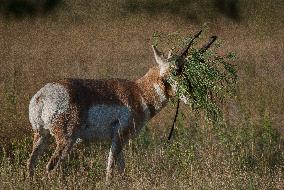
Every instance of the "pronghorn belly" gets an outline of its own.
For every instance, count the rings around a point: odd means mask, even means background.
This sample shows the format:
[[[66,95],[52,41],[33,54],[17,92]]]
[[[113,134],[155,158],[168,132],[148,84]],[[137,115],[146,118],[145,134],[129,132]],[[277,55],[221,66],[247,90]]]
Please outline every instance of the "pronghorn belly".
[[[47,129],[49,129],[53,121],[61,114],[67,111],[69,107],[69,100],[70,98],[67,89],[63,86],[57,83],[48,83],[36,93],[33,97],[30,102],[29,109],[29,118],[34,130],[35,130],[39,127],[43,127]]]
[[[97,105],[90,107],[87,113],[87,124],[83,134],[81,134],[82,138],[90,140],[101,140],[110,139],[113,133],[117,131],[119,127],[128,127],[131,115],[129,108],[125,106],[113,105]]]

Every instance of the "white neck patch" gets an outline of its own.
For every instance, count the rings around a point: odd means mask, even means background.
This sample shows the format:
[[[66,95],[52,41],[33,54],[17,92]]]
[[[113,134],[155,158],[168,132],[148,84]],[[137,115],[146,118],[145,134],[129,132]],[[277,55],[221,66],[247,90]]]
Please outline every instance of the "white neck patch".
[[[164,101],[165,102],[167,99],[164,92],[158,84],[154,83],[153,86],[157,95],[158,95],[160,101],[159,101],[158,105],[155,105],[155,109],[158,109],[156,110],[160,109]]]
[[[150,111],[143,97],[141,95],[141,102],[143,109],[143,111],[145,115],[145,122],[149,120],[150,116]]]
[[[163,64],[165,65],[160,66],[160,75],[161,77],[165,75],[165,74],[168,70],[169,69],[169,65],[167,64]]]

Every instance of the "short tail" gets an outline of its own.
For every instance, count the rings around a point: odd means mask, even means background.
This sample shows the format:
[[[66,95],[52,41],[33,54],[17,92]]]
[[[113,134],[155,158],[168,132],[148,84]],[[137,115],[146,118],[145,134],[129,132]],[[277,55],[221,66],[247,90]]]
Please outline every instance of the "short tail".
[[[29,106],[29,119],[32,126],[33,130],[37,130],[44,126],[44,120],[43,122],[41,115],[42,117],[42,112],[44,104],[42,99],[40,95],[41,94],[35,94],[33,98],[31,100]]]

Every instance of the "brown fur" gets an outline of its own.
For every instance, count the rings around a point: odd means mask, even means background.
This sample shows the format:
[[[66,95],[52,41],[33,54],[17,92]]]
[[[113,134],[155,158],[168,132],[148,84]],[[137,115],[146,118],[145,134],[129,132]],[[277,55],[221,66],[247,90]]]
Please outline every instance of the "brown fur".
[[[88,79],[66,79],[55,82],[65,86],[69,93],[70,97],[70,104],[72,104],[70,111],[78,117],[78,121],[80,124],[84,124],[86,118],[86,112],[91,106],[103,104],[106,105],[118,105],[130,107],[133,111],[135,123],[140,123],[145,120],[145,116],[143,113],[143,108],[141,104],[141,97],[143,97],[149,109],[150,109],[151,117],[158,113],[159,110],[155,110],[154,106],[155,102],[159,102],[159,98],[155,92],[153,85],[155,83],[159,85],[163,91],[167,92],[165,97],[169,98],[169,94],[163,81],[159,74],[158,68],[151,68],[146,75],[136,81],[132,81],[121,79],[94,80]],[[166,101],[162,106],[165,106]]]
[[[159,98],[155,92],[153,85],[155,83],[159,85],[162,90],[163,91],[164,91],[167,98],[168,100],[169,96],[169,93],[170,89],[166,88],[166,86],[164,82],[164,79],[160,76],[158,68],[151,68],[147,73],[146,75],[136,81],[137,85],[138,83],[139,88],[142,93],[143,98],[145,99],[146,103],[150,110],[151,116],[152,117],[157,114],[159,110],[155,110],[154,106],[155,102],[159,101]],[[161,106],[163,107],[166,105],[164,104]]]

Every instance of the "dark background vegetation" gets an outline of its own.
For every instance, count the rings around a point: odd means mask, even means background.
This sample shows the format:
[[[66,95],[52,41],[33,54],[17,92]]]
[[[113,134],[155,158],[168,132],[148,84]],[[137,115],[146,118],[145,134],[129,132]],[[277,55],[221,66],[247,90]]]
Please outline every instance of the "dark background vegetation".
[[[283,1],[247,0],[123,0],[116,1],[63,0],[0,0],[0,126],[1,168],[1,186],[9,188],[31,188],[35,187],[42,188],[49,185],[59,189],[63,184],[79,188],[81,183],[88,184],[88,189],[102,188],[105,163],[108,147],[103,144],[79,149],[68,162],[70,170],[60,170],[57,175],[68,173],[67,181],[56,180],[28,183],[25,177],[25,161],[31,149],[31,127],[28,120],[28,103],[33,94],[46,83],[66,77],[87,78],[103,78],[116,77],[134,79],[142,76],[155,62],[150,48],[153,32],[160,32],[165,34],[178,32],[182,37],[200,30],[205,25],[209,27],[206,36],[217,35],[222,41],[221,54],[231,51],[236,52],[238,58],[235,62],[239,76],[237,96],[224,106],[228,128],[213,129],[203,118],[202,114],[197,116],[184,107],[185,121],[180,120],[172,145],[164,145],[174,112],[171,106],[166,107],[161,113],[150,122],[149,126],[137,140],[127,147],[128,176],[124,179],[116,178],[120,183],[115,183],[113,187],[136,188],[165,188],[198,189],[203,188],[216,189],[220,188],[233,189],[281,189],[283,185],[284,88],[283,31]],[[45,176],[43,163],[39,164],[38,179]],[[166,52],[172,44],[161,42],[158,46]]]
[[[60,4],[61,0],[12,0],[1,0],[1,13],[7,16],[13,16],[17,18],[21,18],[29,16],[31,17],[31,16],[35,17],[36,16],[49,14]]]

